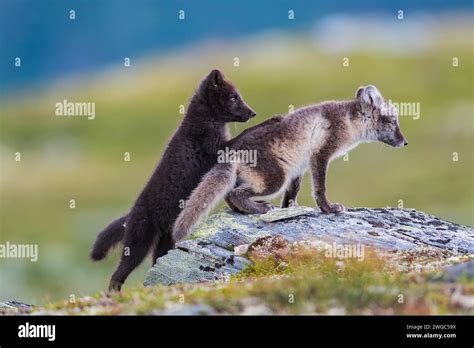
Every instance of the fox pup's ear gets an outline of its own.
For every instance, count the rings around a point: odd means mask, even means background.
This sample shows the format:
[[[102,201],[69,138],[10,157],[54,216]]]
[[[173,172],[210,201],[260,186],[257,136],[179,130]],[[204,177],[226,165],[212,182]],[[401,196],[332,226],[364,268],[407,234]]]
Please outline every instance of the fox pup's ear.
[[[213,69],[208,76],[208,81],[212,84],[218,86],[219,86],[223,85],[224,81],[224,77],[221,71],[217,69]]]
[[[384,102],[382,95],[380,93],[376,87],[372,85],[367,86],[359,88],[356,93],[357,98],[362,100],[365,104],[373,106],[373,107],[380,108]]]
[[[364,92],[364,87],[362,86],[357,89],[355,97],[358,99],[361,97],[363,90]]]

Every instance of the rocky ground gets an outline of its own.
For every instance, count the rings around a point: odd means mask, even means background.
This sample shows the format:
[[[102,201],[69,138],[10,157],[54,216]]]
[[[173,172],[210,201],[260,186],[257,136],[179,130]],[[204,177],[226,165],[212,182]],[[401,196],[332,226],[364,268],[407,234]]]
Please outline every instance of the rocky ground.
[[[278,235],[290,242],[303,241],[352,246],[361,245],[387,251],[405,251],[423,247],[428,247],[448,251],[455,256],[474,254],[474,232],[471,228],[448,222],[412,209],[385,208],[381,209],[353,208],[342,214],[324,214],[307,207],[296,207],[275,210],[263,215],[243,215],[226,210],[212,216],[203,223],[191,239],[178,243],[177,248],[158,260],[154,267],[148,273],[145,280],[146,287],[157,284],[168,285],[218,279],[225,276],[239,272],[249,264],[248,260],[240,255],[245,247],[259,238]]]
[[[121,294],[100,293],[90,296],[40,307],[35,307],[13,302],[4,302],[0,307],[0,311],[9,314],[244,314],[474,314],[474,232],[472,228],[451,223],[415,210],[387,208],[381,209],[355,208],[341,214],[322,214],[310,208],[296,207],[288,209],[276,210],[261,216],[250,216],[224,211],[210,217],[191,238],[178,244],[176,248],[160,259],[147,273],[143,288],[123,290]]]

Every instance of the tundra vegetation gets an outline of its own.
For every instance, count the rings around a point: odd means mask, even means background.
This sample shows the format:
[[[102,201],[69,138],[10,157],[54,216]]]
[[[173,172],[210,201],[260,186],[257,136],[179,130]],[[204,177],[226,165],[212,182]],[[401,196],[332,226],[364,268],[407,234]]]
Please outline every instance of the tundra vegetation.
[[[375,314],[387,315],[394,314],[474,314],[474,283],[462,278],[456,283],[438,281],[442,268],[452,264],[469,261],[469,257],[451,257],[448,252],[430,248],[422,248],[415,250],[381,254],[374,250],[366,249],[363,261],[353,258],[329,258],[322,249],[310,248],[303,244],[295,244],[284,255],[263,257],[257,254],[250,257],[254,263],[242,272],[225,281],[144,288],[131,288],[109,295],[103,292],[69,301],[61,301],[19,312],[34,314],[68,314],[72,315],[91,314],[117,315],[122,314],[199,314],[203,315],[222,314]]]

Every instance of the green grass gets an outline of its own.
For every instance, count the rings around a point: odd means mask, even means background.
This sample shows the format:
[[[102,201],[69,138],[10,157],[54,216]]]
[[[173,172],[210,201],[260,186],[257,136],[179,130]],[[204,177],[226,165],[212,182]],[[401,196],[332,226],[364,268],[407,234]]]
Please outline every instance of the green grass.
[[[206,305],[211,310],[204,310],[204,314],[235,314],[250,313],[253,307],[263,308],[266,314],[463,314],[474,314],[473,308],[461,300],[465,298],[471,299],[474,295],[474,285],[472,281],[453,284],[429,281],[432,272],[409,270],[416,264],[426,265],[440,256],[436,251],[421,250],[407,255],[393,255],[387,258],[367,249],[363,261],[353,258],[341,259],[325,257],[323,250],[319,251],[296,247],[283,260],[267,259],[254,259],[254,264],[226,282],[218,282],[128,289],[119,294],[96,293],[92,296],[57,302],[33,309],[32,314],[104,314],[108,315],[131,314],[160,314],[167,310],[181,306],[189,307]],[[394,270],[401,264],[407,265],[405,273]],[[446,255],[442,257],[447,265],[450,261]]]
[[[322,52],[303,39],[286,42],[288,55],[269,57],[265,47],[242,51],[240,67],[236,68],[223,50],[207,57],[192,56],[193,64],[184,64],[183,60],[149,61],[146,65],[97,76],[87,75],[78,80],[66,81],[0,101],[1,157],[0,229],[3,240],[15,243],[38,243],[40,260],[34,264],[26,260],[2,260],[0,299],[15,299],[39,304],[73,295],[79,296],[104,289],[115,266],[117,255],[103,263],[93,264],[88,259],[88,251],[97,233],[111,219],[128,210],[158,161],[167,141],[180,121],[179,104],[186,104],[201,77],[213,67],[219,67],[238,86],[247,102],[258,112],[257,117],[248,124],[232,124],[231,129],[234,134],[277,113],[286,113],[289,104],[300,106],[328,99],[347,99],[352,97],[359,85],[374,83],[388,99],[421,103],[421,119],[401,118],[401,127],[410,142],[409,147],[395,150],[381,144],[366,144],[351,152],[349,161],[335,160],[329,171],[328,194],[330,199],[351,206],[397,206],[402,199],[405,207],[412,207],[458,223],[474,225],[473,188],[473,54],[470,40],[441,41],[433,50],[410,56],[392,56],[382,53],[350,53],[351,66],[342,68],[342,57]],[[96,102],[96,120],[54,117],[54,103],[63,100]],[[301,204],[314,206],[308,177],[306,177],[299,198]],[[137,287],[150,263],[148,259],[129,280],[126,286]],[[461,64],[458,68],[451,67],[451,56],[459,56]],[[70,198],[76,199],[77,208],[72,210],[68,208]],[[15,163],[13,154],[19,150],[23,161]],[[123,154],[131,152],[132,162],[123,162]],[[459,152],[459,161],[453,163],[452,152]]]

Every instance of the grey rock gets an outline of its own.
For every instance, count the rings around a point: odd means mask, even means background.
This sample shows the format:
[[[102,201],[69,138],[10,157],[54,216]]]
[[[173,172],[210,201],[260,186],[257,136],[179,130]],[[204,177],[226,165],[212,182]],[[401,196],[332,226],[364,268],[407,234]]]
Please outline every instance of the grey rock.
[[[385,208],[353,208],[339,214],[324,214],[318,210],[306,207],[293,207],[285,209],[278,209],[274,215],[267,213],[262,220],[262,215],[245,215],[233,212],[227,209],[211,216],[203,222],[190,238],[177,244],[176,248],[157,260],[156,264],[147,272],[144,286],[151,286],[157,284],[171,285],[177,283],[189,283],[221,279],[241,271],[251,262],[243,257],[234,253],[234,247],[252,243],[259,238],[271,235],[280,235],[289,242],[306,241],[322,241],[330,243],[347,244],[359,243],[364,245],[386,250],[407,250],[425,246],[449,250],[454,254],[474,254],[474,230],[470,227],[449,222],[413,209]]]
[[[449,267],[444,270],[440,279],[440,280],[448,282],[457,282],[463,279],[467,280],[472,281],[474,280],[474,260],[470,260],[472,261],[454,265]]]
[[[15,309],[16,307],[11,305],[10,303],[9,305],[9,301],[4,301],[6,302],[0,302],[0,309]]]
[[[27,311],[32,309],[34,307],[31,305],[27,304],[17,301],[15,301],[11,300],[13,301],[8,301],[0,302],[0,309],[3,310],[22,310]]]
[[[299,216],[311,214],[315,210],[312,208],[300,206],[296,207],[286,208],[276,208],[266,213],[259,216],[260,219],[266,222],[273,222],[287,219]]]

